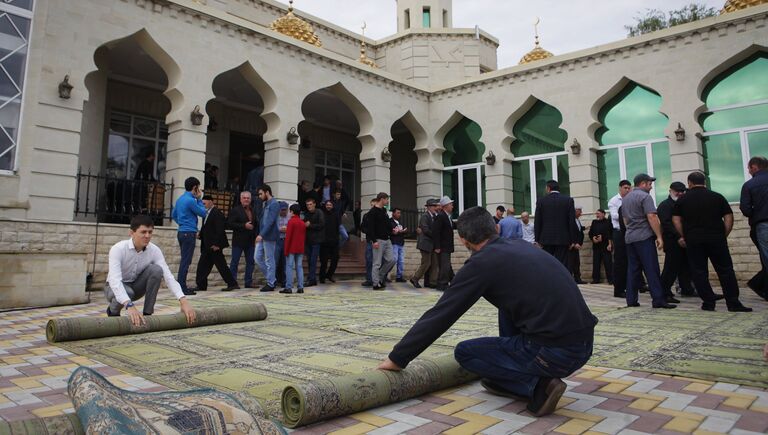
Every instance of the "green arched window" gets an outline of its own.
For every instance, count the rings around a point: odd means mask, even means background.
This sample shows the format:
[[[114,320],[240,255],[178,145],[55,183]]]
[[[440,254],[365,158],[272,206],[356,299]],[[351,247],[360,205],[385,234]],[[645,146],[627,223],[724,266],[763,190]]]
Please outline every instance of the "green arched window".
[[[716,77],[705,89],[702,98],[709,110],[700,116],[699,121],[705,132],[703,141],[706,172],[709,178],[711,188],[721,193],[730,201],[735,202],[739,200],[741,186],[749,176],[745,166],[752,155],[768,156],[768,53],[762,52],[748,58]]]
[[[625,179],[632,180],[638,173],[647,173],[657,178],[653,193],[658,203],[667,197],[667,187],[671,182],[671,166],[668,141],[663,134],[669,119],[659,111],[662,103],[661,95],[632,81],[602,108],[598,116],[602,126],[596,133],[596,139],[601,147],[598,159],[599,188],[601,204],[606,208],[608,200],[617,192],[619,180]]]
[[[482,130],[478,124],[464,116],[447,134],[443,142],[444,147],[443,160],[444,167],[443,178],[443,195],[447,195],[455,201],[454,216],[455,218],[466,208],[485,205],[485,182],[483,156],[486,146],[481,142]]]
[[[562,115],[556,108],[541,101],[537,101],[534,105],[513,127],[513,134],[516,139],[511,145],[510,150],[516,158],[512,164],[513,186],[513,206],[518,214],[524,211],[533,212],[535,208],[535,201],[545,195],[546,182],[551,179],[558,180],[562,193],[569,193],[568,164],[568,157],[565,151],[566,132],[558,127],[562,124]]]

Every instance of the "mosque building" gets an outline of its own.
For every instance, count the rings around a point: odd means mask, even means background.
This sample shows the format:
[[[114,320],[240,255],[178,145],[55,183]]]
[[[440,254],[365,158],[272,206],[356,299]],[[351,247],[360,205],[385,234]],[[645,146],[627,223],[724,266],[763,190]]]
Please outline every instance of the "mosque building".
[[[98,221],[120,223],[124,214],[150,209],[167,226],[168,209],[183,191],[183,180],[193,175],[202,180],[206,163],[219,167],[219,188],[241,189],[249,171],[263,164],[264,178],[279,199],[297,200],[297,182],[335,175],[352,198],[365,204],[379,191],[391,192],[393,206],[416,211],[430,198],[448,195],[457,201],[456,213],[473,206],[514,205],[517,212],[533,211],[547,180],[554,179],[589,213],[602,206],[616,193],[618,181],[644,171],[656,177],[655,199],[664,200],[670,183],[699,168],[707,171],[710,187],[737,203],[749,156],[768,154],[768,0],[728,0],[715,17],[571,53],[549,53],[537,33],[519,65],[497,69],[498,40],[480,28],[454,28],[452,0],[396,0],[398,33],[376,41],[273,0],[19,0],[0,2],[3,56],[0,60],[0,218],[5,225],[55,234]],[[1,236],[0,250],[47,249],[48,236],[38,240],[21,229]],[[744,273],[760,266],[755,251],[750,251],[746,223],[739,214],[734,237],[744,239]],[[152,182],[133,184],[139,164],[148,161]]]

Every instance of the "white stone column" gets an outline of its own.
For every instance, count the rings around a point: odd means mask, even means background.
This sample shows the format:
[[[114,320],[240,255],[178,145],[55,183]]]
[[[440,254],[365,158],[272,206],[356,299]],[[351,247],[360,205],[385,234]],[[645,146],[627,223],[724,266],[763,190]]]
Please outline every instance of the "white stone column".
[[[299,169],[299,150],[300,144],[289,144],[287,140],[287,133],[290,127],[299,125],[297,120],[292,123],[281,123],[285,127],[280,127],[279,131],[271,132],[264,136],[265,156],[264,163],[265,167],[264,180],[272,189],[275,198],[292,203],[297,200]]]
[[[442,193],[442,170],[433,168],[427,168],[421,169],[417,168],[417,207],[420,208],[424,207],[428,199],[437,199],[441,197]]]
[[[173,205],[185,191],[184,182],[188,177],[197,177],[203,185],[206,145],[206,130],[207,120],[203,120],[203,125],[194,126],[190,119],[180,119],[168,124],[169,133],[167,146],[166,169],[166,183],[173,181],[174,187],[172,194]],[[189,114],[193,110],[194,105],[189,108]]]
[[[509,208],[513,203],[512,154],[504,150],[503,144],[505,137],[503,129],[494,129],[489,126],[483,128],[484,134],[482,140],[485,144],[486,148],[482,157],[484,163],[486,161],[485,172],[485,180],[486,190],[485,194],[486,202],[486,208],[493,214],[497,205],[503,205]],[[488,165],[485,158],[491,151],[497,159],[493,165]]]
[[[664,99],[660,110],[669,117],[669,122],[665,130],[665,135],[669,141],[670,160],[672,173],[672,180],[685,182],[690,172],[704,169],[703,143],[696,134],[704,132],[696,118],[696,109],[701,106],[702,102],[696,98],[696,81],[692,81],[680,83],[673,87],[661,89]],[[685,141],[677,142],[675,132],[678,128],[678,122],[685,131]],[[665,190],[669,186],[657,186]]]

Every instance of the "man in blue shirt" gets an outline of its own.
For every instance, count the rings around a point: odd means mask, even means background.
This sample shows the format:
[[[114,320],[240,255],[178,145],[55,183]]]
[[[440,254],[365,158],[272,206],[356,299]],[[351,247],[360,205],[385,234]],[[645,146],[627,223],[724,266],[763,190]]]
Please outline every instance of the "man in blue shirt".
[[[186,279],[189,267],[191,263],[196,243],[196,237],[198,229],[198,217],[204,218],[206,215],[206,209],[201,199],[202,195],[200,188],[200,181],[194,177],[190,177],[185,180],[185,188],[186,192],[178,199],[173,210],[172,215],[173,220],[177,223],[178,227],[177,237],[181,252],[181,257],[177,279],[185,295],[192,295],[196,294],[194,290],[187,287],[186,283]]]
[[[514,208],[511,207],[506,210],[507,216],[500,220],[498,224],[499,232],[500,237],[512,240],[523,239],[522,223],[518,219],[514,217]]]
[[[258,193],[260,199],[263,203],[263,212],[260,224],[260,232],[256,239],[256,247],[255,260],[266,279],[266,283],[260,291],[265,292],[274,291],[276,286],[276,273],[275,254],[276,244],[279,238],[278,218],[279,212],[279,206],[277,201],[273,198],[271,187],[265,184],[259,188]]]

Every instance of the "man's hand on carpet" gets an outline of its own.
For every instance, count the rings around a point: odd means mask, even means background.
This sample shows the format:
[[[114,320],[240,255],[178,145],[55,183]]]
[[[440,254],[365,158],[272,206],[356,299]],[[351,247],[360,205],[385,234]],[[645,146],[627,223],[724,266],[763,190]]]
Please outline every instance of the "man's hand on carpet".
[[[194,311],[186,298],[182,298],[178,301],[180,301],[181,312],[185,314],[187,323],[191,325],[195,323],[196,319],[196,315],[195,311]]]
[[[377,369],[382,370],[397,371],[401,371],[403,369],[393,362],[388,358],[386,358],[377,368]]]
[[[134,307],[130,307],[126,310],[133,326],[137,327],[145,325],[145,320],[142,314]]]

